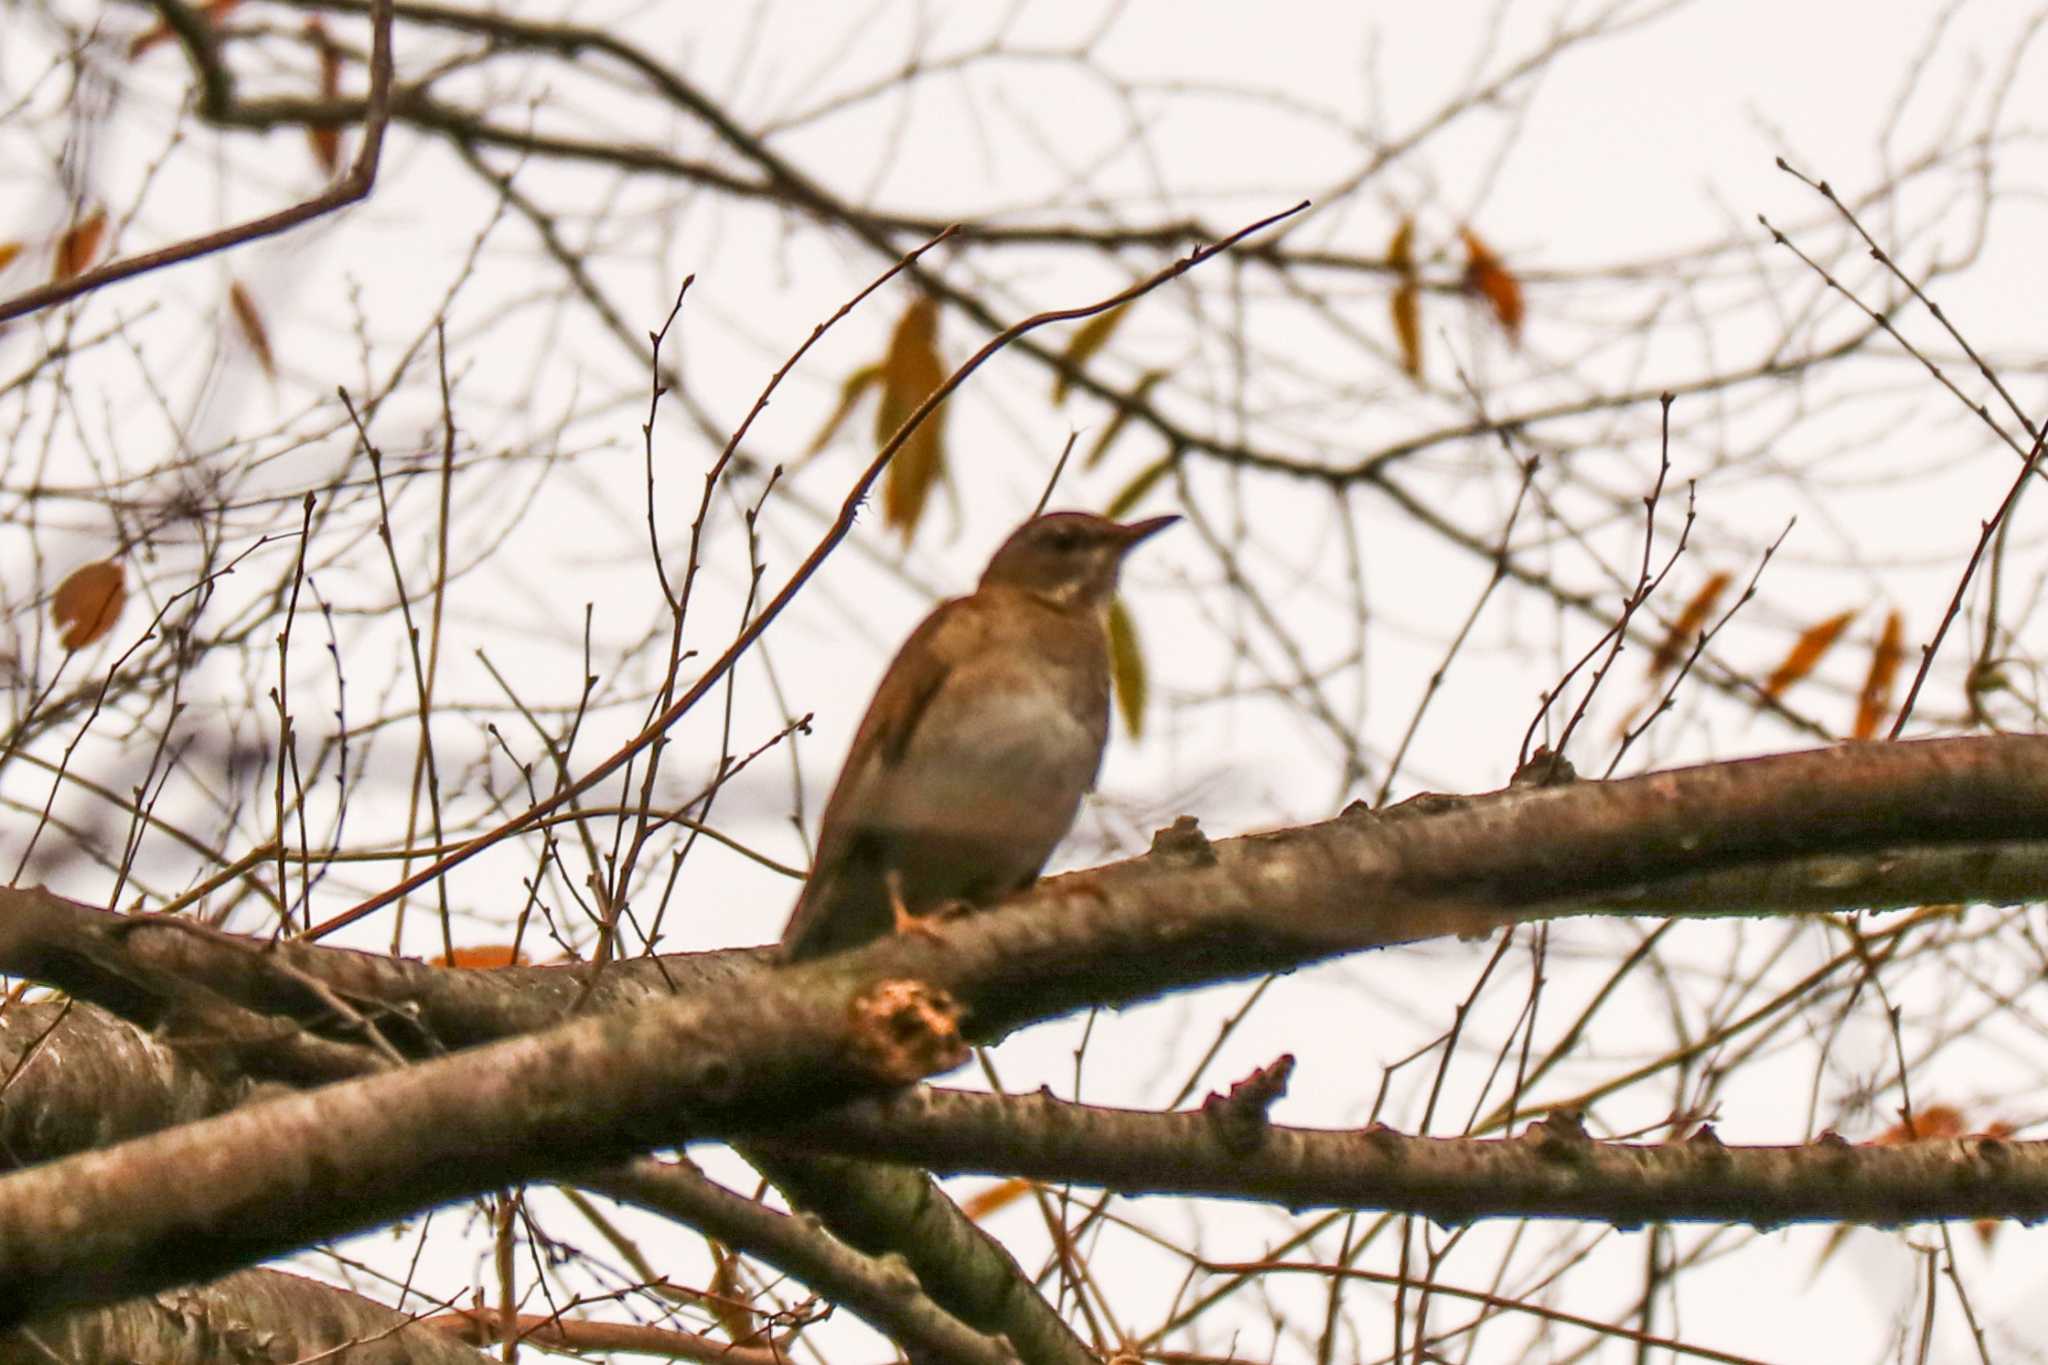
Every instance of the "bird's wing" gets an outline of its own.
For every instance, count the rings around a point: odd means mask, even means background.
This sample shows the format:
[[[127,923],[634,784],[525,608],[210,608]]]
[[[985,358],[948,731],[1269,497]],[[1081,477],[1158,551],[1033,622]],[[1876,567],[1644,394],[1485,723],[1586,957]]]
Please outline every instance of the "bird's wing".
[[[944,602],[909,637],[885,673],[851,743],[846,761],[823,816],[823,830],[848,827],[847,815],[858,809],[895,767],[901,763],[930,704],[971,645],[965,636],[978,633],[973,618],[979,615],[968,598]],[[819,862],[824,860],[825,848],[819,848]]]
[[[982,633],[981,613],[969,597],[944,602],[910,635],[884,675],[859,726],[824,812],[812,870],[783,936],[785,945],[811,935],[815,923],[828,917],[842,891],[838,884],[864,832],[859,811],[875,805],[909,748],[918,725],[958,662],[969,653]]]

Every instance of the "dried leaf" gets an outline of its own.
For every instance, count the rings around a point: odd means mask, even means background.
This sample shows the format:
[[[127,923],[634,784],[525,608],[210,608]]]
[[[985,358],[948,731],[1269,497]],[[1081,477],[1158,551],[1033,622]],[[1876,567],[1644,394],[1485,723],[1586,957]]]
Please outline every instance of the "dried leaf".
[[[484,970],[525,965],[526,957],[510,945],[483,945],[455,948],[452,955],[440,955],[431,960],[431,966],[473,970]]]
[[[1857,613],[1853,609],[1838,614],[1811,626],[1800,635],[1784,659],[1763,684],[1762,693],[1768,699],[1776,699],[1788,688],[1811,673]]]
[[[144,54],[149,50],[172,37],[172,31],[167,24],[161,21],[132,40],[127,56],[132,60]],[[201,9],[202,16],[210,23],[216,22],[236,7],[240,0],[212,0]]]
[[[332,42],[318,16],[307,19],[304,31],[315,48],[319,65],[319,91],[324,99],[332,100],[339,95],[342,56],[339,48]],[[341,135],[339,127],[308,125],[307,136],[316,161],[326,175],[332,177],[338,172],[341,161],[340,143]]]
[[[1902,1145],[1908,1142],[1931,1139],[1951,1139],[1963,1135],[1966,1130],[1964,1115],[1956,1106],[1945,1104],[1930,1104],[1918,1108],[1910,1117],[1902,1116],[1900,1121],[1871,1140],[1867,1145],[1880,1147]]]
[[[1902,1117],[1899,1122],[1864,1145],[1880,1147],[1898,1146],[1922,1139],[1952,1139],[1963,1135],[1965,1128],[1964,1115],[1955,1106],[1934,1103],[1918,1109],[1910,1118]],[[1814,1274],[1818,1273],[1845,1240],[1850,1229],[1849,1225],[1839,1225],[1832,1230],[1815,1261]]]
[[[738,1273],[739,1257],[723,1244],[711,1242],[710,1247],[714,1260],[714,1269],[704,1303],[731,1341],[736,1344],[752,1342],[758,1338],[760,1326],[756,1315],[749,1306],[751,1298]]]
[[[250,297],[239,282],[231,282],[228,291],[229,303],[242,335],[266,375],[274,379],[276,372],[273,355],[263,323]]]
[[[1414,274],[1413,246],[1414,222],[1412,216],[1403,219],[1389,242],[1386,255],[1388,267],[1404,276]]]
[[[332,177],[338,172],[341,159],[339,129],[332,126],[310,125],[306,129],[309,144],[316,162],[324,174]]]
[[[1649,663],[1646,676],[1654,682],[1673,666],[1685,652],[1712,612],[1731,580],[1731,575],[1725,570],[1711,575],[1684,607],[1666,635],[1659,643]]]
[[[1485,299],[1511,342],[1518,342],[1524,314],[1524,306],[1519,283],[1475,233],[1468,228],[1460,230],[1467,250],[1467,263],[1464,281],[1465,289]]]
[[[1120,519],[1147,494],[1158,481],[1175,467],[1179,458],[1178,453],[1169,453],[1148,464],[1121,490],[1111,500],[1102,514],[1113,520]]]
[[[20,256],[24,245],[18,241],[0,242],[0,271],[4,269]]]
[[[804,459],[814,456],[828,445],[862,396],[881,379],[883,366],[878,363],[861,367],[848,376],[842,385],[837,405],[804,452]]]
[[[1129,407],[1118,407],[1105,424],[1082,462],[1083,470],[1092,469],[1101,462],[1110,446],[1127,426],[1130,414]],[[1155,386],[1166,377],[1165,372],[1156,370],[1145,373],[1133,387],[1130,396],[1132,404],[1145,402]]]
[[[967,1219],[974,1222],[979,1222],[1015,1202],[1033,1189],[1033,1181],[1020,1177],[1013,1177],[1001,1181],[962,1200],[960,1207]]]
[[[1888,615],[1879,639],[1873,651],[1870,666],[1859,698],[1858,709],[1852,737],[1861,741],[1873,738],[1892,707],[1892,693],[1898,670],[1903,659],[1903,626],[1901,613],[1894,609]]]
[[[1419,378],[1422,370],[1421,334],[1419,310],[1420,291],[1413,260],[1412,247],[1414,231],[1413,218],[1407,218],[1399,225],[1387,249],[1387,263],[1397,273],[1399,281],[1390,301],[1391,318],[1402,358],[1402,369],[1412,378]]]
[[[98,640],[108,633],[118,619],[125,602],[124,572],[119,562],[108,560],[88,564],[72,572],[56,589],[51,602],[52,619],[59,632],[59,641],[64,650],[75,651]]]
[[[1988,1253],[2002,1225],[2002,1220],[1991,1218],[1977,1220],[1973,1225],[1982,1245]],[[1979,1136],[2002,1141],[2010,1139],[2017,1130],[2010,1122],[1995,1119],[1980,1130]]]
[[[937,348],[937,301],[921,296],[907,308],[897,325],[883,363],[876,429],[877,443],[885,443],[944,380],[946,371]],[[906,543],[913,537],[931,489],[944,471],[943,410],[935,410],[921,423],[892,458],[885,479],[881,502],[885,524],[900,529]]]
[[[1105,345],[1133,306],[1134,302],[1123,304],[1087,318],[1075,332],[1062,354],[1063,359],[1071,369],[1080,369]],[[1055,405],[1063,403],[1071,388],[1069,373],[1064,369],[1055,375],[1051,398]]]
[[[1411,377],[1419,380],[1422,370],[1421,333],[1419,310],[1420,287],[1414,280],[1407,280],[1397,286],[1390,301],[1391,320],[1401,352],[1403,371]]]
[[[1112,600],[1108,618],[1108,640],[1110,651],[1112,684],[1118,711],[1127,732],[1134,739],[1141,738],[1148,686],[1144,661],[1133,623],[1122,601]]]
[[[68,228],[58,242],[52,276],[53,282],[60,282],[73,278],[88,268],[98,256],[107,224],[107,217],[104,208],[96,208]]]

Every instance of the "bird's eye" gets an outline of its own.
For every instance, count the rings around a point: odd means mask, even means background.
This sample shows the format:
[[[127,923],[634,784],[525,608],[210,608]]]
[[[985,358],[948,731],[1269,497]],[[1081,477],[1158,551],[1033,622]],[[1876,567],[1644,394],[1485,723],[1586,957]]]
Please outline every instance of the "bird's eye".
[[[1058,553],[1071,553],[1081,545],[1081,537],[1074,528],[1063,527],[1054,531],[1049,539],[1049,547]]]

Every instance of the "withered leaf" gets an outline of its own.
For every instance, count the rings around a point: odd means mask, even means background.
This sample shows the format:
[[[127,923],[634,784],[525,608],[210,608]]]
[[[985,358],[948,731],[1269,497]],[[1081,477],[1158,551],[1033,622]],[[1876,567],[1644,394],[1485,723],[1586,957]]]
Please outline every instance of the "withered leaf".
[[[1112,682],[1118,711],[1127,732],[1134,739],[1141,737],[1148,687],[1145,664],[1133,622],[1121,598],[1112,601],[1108,619],[1108,640],[1110,649]]]
[[[1762,691],[1766,698],[1775,699],[1791,686],[1810,674],[1833,645],[1857,612],[1852,609],[1828,618],[1804,630],[1785,657],[1763,684]]]
[[[88,564],[74,571],[59,584],[51,600],[52,619],[59,632],[59,642],[66,651],[74,651],[97,641],[109,632],[119,617],[125,602],[125,579],[120,562],[107,560]]]
[[[944,364],[937,347],[937,302],[927,296],[913,301],[898,323],[882,366],[881,395],[877,413],[876,438],[879,444],[889,440],[945,378]],[[931,412],[894,455],[886,472],[881,505],[885,523],[900,530],[906,543],[913,537],[930,491],[944,472],[943,409]]]
[[[1668,632],[1659,643],[1649,663],[1646,676],[1654,682],[1675,664],[1704,625],[1731,580],[1731,575],[1726,571],[1718,571],[1710,576],[1684,607]]]
[[[1895,609],[1888,614],[1879,639],[1873,650],[1870,665],[1860,694],[1856,719],[1852,734],[1855,739],[1866,740],[1874,737],[1884,720],[1891,713],[1893,688],[1904,653],[1902,614]]]
[[[68,280],[85,271],[98,256],[107,224],[107,217],[104,208],[95,208],[72,224],[59,239],[52,274],[53,283]]]
[[[1498,322],[1511,341],[1518,343],[1524,310],[1521,288],[1517,280],[1474,232],[1466,228],[1460,231],[1467,250],[1467,262],[1464,281],[1466,289],[1486,300]]]
[[[242,335],[266,376],[276,378],[276,369],[266,330],[252,300],[239,282],[230,282],[228,293],[230,307]]]
[[[1135,300],[1088,317],[1076,330],[1062,354],[1064,360],[1071,369],[1080,369],[1105,345],[1134,305]],[[1071,388],[1069,373],[1064,369],[1055,376],[1051,400],[1057,405],[1064,402]]]
[[[1391,318],[1402,359],[1402,369],[1412,378],[1419,378],[1422,370],[1421,332],[1419,310],[1420,289],[1413,262],[1414,219],[1408,217],[1399,225],[1387,249],[1388,264],[1398,275],[1398,282],[1390,301]]]

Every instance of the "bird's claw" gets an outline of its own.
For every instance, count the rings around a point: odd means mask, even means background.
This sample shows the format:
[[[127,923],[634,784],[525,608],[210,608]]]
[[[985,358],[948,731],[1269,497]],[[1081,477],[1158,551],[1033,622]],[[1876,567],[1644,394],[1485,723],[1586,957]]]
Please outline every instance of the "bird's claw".
[[[965,901],[944,901],[923,913],[914,912],[908,907],[902,891],[901,874],[892,870],[885,875],[885,884],[891,907],[894,931],[898,934],[910,934],[932,940],[943,938],[943,922],[958,917],[970,908]]]

